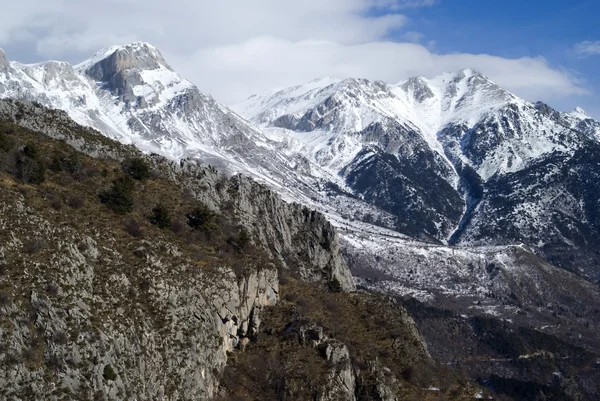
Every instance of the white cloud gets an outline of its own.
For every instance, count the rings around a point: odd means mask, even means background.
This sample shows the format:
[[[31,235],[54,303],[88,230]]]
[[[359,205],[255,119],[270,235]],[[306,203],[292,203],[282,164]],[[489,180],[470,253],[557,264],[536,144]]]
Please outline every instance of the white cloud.
[[[454,54],[443,55],[434,53],[420,45],[412,43],[372,42],[363,44],[345,45],[327,41],[308,41],[294,42],[268,37],[259,37],[240,44],[204,48],[189,57],[179,58],[174,56],[174,65],[179,66],[183,74],[191,78],[204,90],[215,94],[218,99],[225,102],[238,101],[258,91],[301,83],[322,75],[329,75],[341,78],[358,77],[394,82],[416,75],[433,76],[445,71],[454,71],[467,67],[479,70],[504,87],[528,99],[549,99],[557,97],[584,93],[574,78],[563,72],[552,69],[543,58],[507,59],[488,55]]]
[[[414,31],[403,32],[408,18],[401,13],[412,8],[432,6],[437,0],[224,0],[220,1],[154,0],[21,0],[4,6],[0,18],[0,46],[15,49],[28,59],[65,58],[77,63],[104,46],[138,40],[151,42],[162,50],[170,64],[205,91],[225,102],[238,101],[255,92],[275,87],[300,83],[323,75],[363,77],[393,82],[415,75],[431,76],[442,72],[471,67],[479,70],[510,90],[529,99],[546,99],[583,93],[576,79],[564,72],[553,68],[542,58],[507,59],[483,54],[440,54],[415,42],[432,41],[437,38],[424,38]],[[403,41],[416,43],[397,43],[386,41],[393,32]]]
[[[600,55],[600,40],[598,41],[585,41],[578,43],[574,46],[574,51],[578,56],[584,57]]]
[[[18,39],[13,36],[16,30],[32,32],[40,38],[70,35],[87,43],[93,43],[88,39],[109,33],[116,38],[133,36],[162,45],[186,48],[210,45],[238,43],[252,37],[270,35],[289,40],[324,39],[346,44],[375,40],[402,26],[406,20],[404,16],[395,12],[384,13],[380,16],[368,16],[370,10],[385,5],[379,0],[225,0],[221,1],[153,0],[44,0],[20,0],[17,6],[8,6],[0,15],[0,42]],[[59,54],[71,49],[65,47],[48,47],[38,49],[44,54]],[[401,0],[384,0],[388,8],[407,3]],[[61,40],[54,43],[66,43]]]

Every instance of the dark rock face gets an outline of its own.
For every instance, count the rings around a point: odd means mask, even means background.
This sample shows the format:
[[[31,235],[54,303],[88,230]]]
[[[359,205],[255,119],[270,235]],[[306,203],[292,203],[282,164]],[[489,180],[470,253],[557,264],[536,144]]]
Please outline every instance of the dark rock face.
[[[457,191],[453,188],[430,167],[436,165],[430,153],[418,153],[409,159],[400,158],[376,149],[362,151],[342,172],[346,179],[347,185],[366,200],[397,217],[397,230],[411,236],[432,240],[449,235],[461,219],[463,202]],[[436,188],[436,193],[432,192],[431,188]]]
[[[599,122],[590,118],[581,121],[576,124],[575,129],[584,133],[591,138],[596,140],[600,139],[600,122]]]
[[[600,145],[590,142],[587,147],[582,148],[570,155],[559,153],[551,155],[521,171],[493,178],[485,184],[485,197],[473,214],[472,222],[463,232],[459,242],[464,243],[491,244],[527,243],[554,263],[596,282],[600,279],[600,272],[596,267],[600,259],[596,248],[600,240],[600,206],[598,202],[600,183]]]
[[[394,228],[405,234],[428,240],[442,241],[449,237],[459,222],[463,213],[464,203],[459,193],[450,183],[454,173],[451,166],[437,153],[433,151],[419,134],[411,127],[389,118],[383,122],[371,124],[360,132],[347,132],[343,134],[357,138],[365,147],[346,165],[339,172],[356,196],[360,196],[367,202],[396,217],[397,223]],[[343,92],[334,94],[300,117],[293,115],[285,115],[274,121],[274,126],[305,132],[317,130],[337,130],[342,125],[348,102],[353,102],[359,95],[367,98],[374,97],[373,93],[364,90],[365,82],[351,80]],[[387,89],[376,83],[368,83],[373,86],[372,90],[380,96],[389,97]],[[333,139],[330,147],[341,146]]]
[[[358,195],[368,202],[395,216],[397,220],[396,229],[408,235],[429,240],[442,240],[448,237],[460,220],[464,206],[461,196],[448,182],[452,174],[451,168],[437,153],[433,152],[416,132],[389,120],[387,125],[373,124],[358,134],[362,141],[373,145],[366,147],[346,166],[339,173],[344,177],[348,186]]]
[[[540,101],[537,101],[534,106],[541,113],[547,116],[556,121],[560,121],[561,117],[560,113],[552,108],[548,105]]]
[[[417,77],[408,79],[403,85],[402,88],[406,91],[410,91],[418,102],[422,103],[424,101],[434,96],[432,91],[423,80],[422,78]]]

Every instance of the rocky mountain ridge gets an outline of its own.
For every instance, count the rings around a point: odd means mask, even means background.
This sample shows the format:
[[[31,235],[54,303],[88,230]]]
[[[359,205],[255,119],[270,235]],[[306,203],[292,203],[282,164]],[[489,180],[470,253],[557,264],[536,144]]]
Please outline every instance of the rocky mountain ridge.
[[[0,96],[28,99],[63,111],[80,123],[99,129],[103,135],[176,159],[189,157],[173,163],[152,155],[153,166],[210,208],[233,214],[270,258],[294,269],[303,280],[328,284],[333,289],[353,289],[352,280],[339,254],[336,235],[326,218],[342,229],[343,246],[349,262],[365,287],[400,294],[420,294],[439,302],[464,298],[481,308],[475,313],[494,313],[507,319],[525,314],[524,324],[568,338],[567,328],[575,330],[584,346],[595,347],[592,320],[597,289],[584,280],[594,281],[592,244],[596,234],[594,200],[596,152],[593,147],[596,123],[580,112],[564,115],[541,104],[531,105],[502,90],[479,74],[468,70],[441,77],[443,92],[419,78],[398,86],[413,95],[412,104],[441,105],[432,124],[423,110],[420,119],[404,120],[389,111],[398,105],[398,88],[358,79],[334,84],[312,83],[307,97],[300,86],[286,108],[304,102],[302,113],[278,115],[274,106],[266,114],[273,122],[257,128],[178,77],[153,47],[140,43],[104,50],[90,61],[74,67],[56,61],[28,67],[3,59],[0,74]],[[256,305],[271,304],[276,283],[270,277],[254,277],[236,291],[231,272],[225,267],[223,286],[234,290],[224,309],[216,304],[223,349],[229,350],[256,331]],[[54,111],[49,115],[37,106],[7,102],[1,104],[5,119],[62,140],[89,155],[122,160],[112,143],[79,128],[69,135],[67,114]],[[252,175],[287,197],[327,212],[325,216],[298,205],[286,205],[272,192],[242,175],[226,180],[200,162]],[[558,264],[573,257],[573,244],[583,244],[576,251],[592,261],[578,270],[566,262],[562,266],[577,274],[563,273],[533,256],[538,253]],[[563,221],[540,242],[534,230],[538,222],[554,223],[556,213]],[[103,389],[97,370],[95,388],[117,398],[120,389],[137,388],[135,383]],[[537,191],[539,179],[556,183],[552,199]],[[214,371],[209,387],[184,387],[202,397],[215,391]],[[531,169],[539,172],[556,164],[561,159],[561,167],[532,181]],[[166,382],[151,388],[147,394],[170,394]],[[570,285],[566,292],[559,289],[555,275]],[[464,245],[467,250],[433,244],[442,242]],[[465,302],[456,309],[470,314],[474,310]],[[16,340],[26,352],[28,338],[23,336]],[[165,292],[160,292],[156,306],[162,309]],[[591,301],[576,317],[577,305]],[[416,241],[385,227],[392,228],[421,240]],[[526,204],[518,207],[506,206],[507,201]],[[462,285],[473,278],[476,289]],[[462,254],[447,264],[448,254]],[[213,349],[213,343],[203,342],[202,349]],[[514,242],[525,242],[529,247],[514,247]],[[444,126],[442,139],[434,130]],[[132,250],[152,261],[141,249]],[[519,229],[530,223],[531,233]],[[25,244],[14,242],[11,252]],[[152,286],[165,287],[159,278]],[[480,88],[490,99],[482,101]],[[43,336],[53,336],[51,326]],[[191,284],[201,287],[204,278]],[[385,247],[391,237],[394,247]],[[563,174],[572,175],[568,184]],[[6,202],[19,204],[18,198]],[[492,244],[498,247],[472,246]]]
[[[231,172],[245,172],[270,186],[286,198],[320,209],[338,226],[357,233],[374,230],[368,226],[373,222],[425,241],[464,245],[507,245],[524,242],[535,252],[594,282],[599,274],[592,268],[596,257],[591,246],[599,232],[593,218],[571,227],[567,220],[550,228],[557,216],[593,216],[596,205],[577,185],[561,186],[566,177],[557,176],[554,194],[565,201],[553,202],[528,182],[525,190],[526,173],[535,163],[549,166],[555,154],[576,164],[575,154],[594,152],[599,124],[580,111],[558,113],[545,104],[531,104],[506,91],[476,71],[466,70],[432,79],[412,78],[395,85],[356,79],[338,80],[327,77],[304,85],[252,97],[235,108],[262,126],[258,128],[216,102],[175,73],[156,48],[143,42],[103,49],[89,60],[73,67],[65,63],[51,62],[28,66],[9,62],[3,55],[3,72],[0,76],[0,96],[30,99],[63,110],[80,123],[99,129],[103,134],[177,160],[186,156]],[[524,223],[546,233],[538,239],[533,231],[523,236],[519,227]],[[514,210],[496,205],[506,203],[509,198],[526,202]],[[593,183],[596,175],[583,172],[572,179]],[[585,267],[571,265],[575,253],[587,259]],[[507,176],[517,177],[510,187],[498,187]],[[516,197],[517,188],[530,196]]]
[[[51,62],[27,66],[5,60],[0,78],[0,96],[30,99],[63,110],[80,123],[99,129],[103,134],[177,160],[188,155],[186,165],[196,159],[229,172],[243,172],[270,186],[284,197],[321,210],[341,230],[347,254],[367,252],[369,261],[378,256],[387,260],[385,270],[392,268],[395,256],[384,247],[389,238],[402,237],[398,231],[425,242],[399,240],[408,253],[427,253],[431,242],[472,247],[473,254],[489,254],[488,245],[495,245],[498,258],[510,255],[514,244],[524,243],[530,251],[592,282],[598,281],[597,256],[592,245],[598,237],[594,194],[597,123],[579,110],[571,113],[560,113],[541,103],[531,104],[506,91],[476,71],[466,70],[432,79],[412,78],[395,85],[358,79],[338,80],[328,77],[303,85],[252,97],[235,108],[255,121],[261,129],[247,122],[178,76],[154,47],[143,42],[103,49],[88,61],[72,67],[65,63]],[[381,288],[397,288],[412,294],[422,291],[403,282]],[[356,272],[368,267],[376,274],[379,264],[351,266]],[[544,180],[551,184],[551,194],[538,184]],[[547,171],[532,180],[531,171]],[[558,159],[563,167],[552,170]],[[435,252],[426,259],[438,260]],[[459,268],[448,276],[461,275]],[[265,236],[265,242],[280,240]]]
[[[580,109],[569,113],[560,113],[540,102],[532,104],[504,90],[480,73],[467,69],[454,74],[444,74],[433,79],[412,78],[395,85],[356,79],[338,80],[326,78],[303,85],[253,96],[234,108],[261,126],[270,138],[289,138],[291,154],[298,153],[327,171],[322,177],[384,212],[375,214],[380,224],[417,238],[468,246],[526,244],[535,252],[594,282],[598,280],[595,251],[589,244],[597,242],[600,229],[591,217],[598,213],[593,194],[587,195],[595,187],[597,166],[594,161],[598,154],[598,124]],[[576,254],[586,259],[585,266],[571,264]],[[559,158],[563,166],[552,175],[548,172]],[[536,183],[554,182],[549,193]],[[546,170],[532,179],[531,175],[534,170]],[[584,224],[566,222],[573,217]],[[512,179],[511,187],[499,183]],[[526,234],[521,230],[523,226],[532,227]],[[567,173],[567,165],[578,174]],[[522,204],[508,207],[513,200]],[[582,190],[584,181],[588,189]]]
[[[330,213],[347,214],[348,208],[330,197],[329,188],[339,188],[346,204],[352,204],[350,212],[362,220],[368,215],[377,215],[389,227],[422,239],[454,243],[464,236],[484,184],[496,174],[518,173],[530,164],[554,152],[569,154],[597,140],[598,123],[580,111],[561,114],[542,104],[533,105],[504,90],[481,74],[469,69],[431,79],[412,78],[395,85],[356,79],[338,80],[325,77],[305,85],[255,96],[234,108],[261,126],[262,131],[219,104],[174,72],[157,49],[145,42],[103,49],[89,60],[73,67],[65,63],[51,62],[28,66],[9,62],[3,55],[5,69],[0,80],[0,96],[34,100],[48,106],[64,110],[79,123],[97,128],[107,136],[174,159],[191,157],[216,166],[221,170],[249,174],[268,184],[288,199],[296,199]],[[434,197],[430,186],[439,188]],[[485,216],[502,220],[506,216]],[[384,177],[375,182],[372,177]]]
[[[305,281],[328,284],[338,291],[354,291],[354,282],[340,254],[337,234],[320,214],[284,202],[266,188],[244,177],[224,178],[213,169],[189,163],[176,164],[160,157],[145,157],[155,176],[140,186],[139,203],[147,196],[154,202],[165,196],[163,185],[190,198],[188,202],[201,202],[219,214],[228,210],[228,221],[242,221],[259,253],[240,256],[235,268],[231,259],[211,255],[210,247],[190,252],[197,245],[174,240],[174,235],[138,227],[134,216],[125,224],[130,235],[111,225],[118,221],[97,201],[95,193],[102,180],[97,168],[103,167],[106,177],[116,173],[104,168],[143,155],[134,147],[124,147],[74,123],[65,113],[11,101],[0,101],[0,118],[2,122],[1,191],[0,244],[2,339],[2,395],[7,397],[59,399],[62,394],[80,399],[138,397],[144,399],[206,399],[217,395],[219,380],[230,352],[256,334],[260,326],[262,309],[279,301],[278,268],[291,271]],[[51,174],[41,181],[23,173],[19,152],[49,159]],[[27,141],[26,150],[44,146],[44,156],[33,150],[20,151],[16,140]],[[71,169],[71,160],[78,162],[78,169]],[[50,139],[38,139],[41,131]],[[77,219],[85,219],[86,224],[79,224]]]

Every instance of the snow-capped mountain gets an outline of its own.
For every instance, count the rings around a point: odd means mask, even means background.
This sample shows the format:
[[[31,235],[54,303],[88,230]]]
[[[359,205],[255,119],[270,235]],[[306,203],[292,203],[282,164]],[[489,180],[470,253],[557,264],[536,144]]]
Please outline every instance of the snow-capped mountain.
[[[313,81],[306,85],[254,96],[234,108],[241,114],[260,124],[288,129],[297,132],[325,132],[330,136],[320,135],[320,143],[310,140],[315,161],[335,169],[353,159],[367,140],[360,133],[377,124],[387,126],[392,122],[403,129],[417,132],[419,136],[437,156],[450,165],[460,161],[473,167],[482,178],[486,179],[497,173],[518,171],[530,160],[555,150],[565,150],[577,145],[578,138],[557,138],[565,129],[539,114],[534,105],[515,96],[475,71],[467,69],[454,74],[443,74],[433,79],[411,78],[396,85],[357,79],[335,80],[328,78]],[[576,126],[585,115],[571,113],[572,125]],[[498,129],[491,135],[481,131],[483,125]],[[400,144],[387,144],[387,151],[397,151],[390,148]],[[325,141],[333,141],[333,146],[322,146]],[[485,155],[477,151],[485,146]],[[306,141],[307,136],[295,136]],[[447,129],[454,132],[443,134]]]
[[[156,48],[146,43],[134,43],[124,46],[114,46],[101,50],[88,60],[74,66],[64,62],[52,61],[31,65],[9,62],[0,50],[0,96],[35,101],[45,106],[64,110],[78,123],[96,128],[107,136],[125,143],[131,143],[148,152],[155,152],[174,159],[197,158],[230,172],[246,172],[262,177],[261,170],[282,171],[277,159],[264,156],[265,143],[269,141],[260,131],[233,112],[218,103],[175,72]],[[240,153],[255,157],[249,165],[251,157],[241,158]]]
[[[542,103],[530,103],[503,89],[478,72],[468,69],[452,74],[443,74],[432,79],[412,78],[393,85],[356,79],[339,80],[324,78],[303,85],[253,96],[233,108],[260,126],[269,137],[284,137],[296,142],[293,148],[334,177],[339,186],[396,217],[395,229],[415,237],[423,236],[457,244],[507,244],[525,242],[544,254],[550,243],[561,244],[560,248],[583,248],[599,239],[600,227],[594,218],[580,219],[598,212],[598,206],[593,199],[569,184],[564,167],[553,175],[536,173],[554,165],[556,157],[579,171],[590,171],[572,179],[577,182],[585,181],[590,187],[599,184],[594,164],[581,169],[582,154],[597,154],[599,124],[579,109],[570,113],[558,113]],[[595,268],[574,269],[597,281],[600,276]],[[557,215],[570,216],[571,223],[557,224]],[[507,190],[505,180],[511,180],[511,187]],[[567,264],[563,257],[559,257],[561,264]],[[552,188],[543,186],[552,182]]]
[[[562,113],[561,116],[572,128],[580,131],[586,133],[589,137],[594,137],[598,140],[600,140],[600,123],[587,114],[584,110],[577,106],[572,112],[566,113]]]
[[[385,273],[387,278],[371,285],[407,294],[463,296],[469,292],[468,280],[475,286],[474,298],[483,300],[493,296],[491,303],[505,302],[509,293],[526,294],[522,287],[516,288],[515,268],[526,269],[541,283],[526,299],[543,298],[559,287],[548,277],[564,275],[577,291],[590,293],[579,275],[593,282],[600,279],[595,243],[600,243],[599,199],[600,125],[581,110],[562,114],[542,103],[532,104],[506,91],[481,74],[469,69],[429,79],[415,77],[393,85],[359,79],[322,78],[300,86],[254,95],[230,111],[173,71],[158,50],[145,42],[107,48],[77,66],[53,61],[32,65],[10,62],[0,50],[0,96],[29,100],[66,111],[76,122],[95,128],[107,136],[174,159],[193,158],[228,172],[245,172],[270,186],[286,198],[324,211],[345,237],[346,251],[357,275],[368,277],[363,268]],[[565,273],[534,258],[532,251],[576,273]],[[457,250],[447,244],[463,246],[455,263],[444,262]],[[492,264],[505,273],[492,275],[486,270]],[[519,242],[530,248],[518,248],[519,258],[514,256]],[[522,252],[537,260],[529,264]],[[465,273],[465,263],[477,267]],[[422,272],[417,282],[412,271]]]

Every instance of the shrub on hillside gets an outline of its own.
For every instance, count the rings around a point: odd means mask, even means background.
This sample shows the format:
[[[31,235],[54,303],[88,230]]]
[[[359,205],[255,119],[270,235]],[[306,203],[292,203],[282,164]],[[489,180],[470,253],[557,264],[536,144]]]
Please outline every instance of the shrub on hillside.
[[[62,209],[64,203],[63,202],[60,196],[55,193],[49,193],[47,196],[48,201],[49,199],[50,204],[53,209],[58,210]]]
[[[11,169],[14,165],[14,161],[11,150],[14,148],[14,141],[4,133],[0,132],[0,170],[7,169]]]
[[[250,243],[251,238],[246,228],[245,227],[241,227],[238,234],[234,236],[234,234],[227,239],[227,243],[231,245],[237,252],[241,252],[247,249]]]
[[[28,142],[25,146],[23,150],[24,155],[33,159],[38,159],[39,157],[39,151],[37,147],[34,143]]]
[[[52,171],[59,172],[65,171],[78,181],[85,181],[101,174],[101,171],[96,167],[90,163],[86,163],[84,158],[80,155],[76,153],[72,153],[66,156],[61,152],[57,152],[52,158],[48,166]]]
[[[77,210],[83,208],[84,204],[85,204],[85,200],[82,196],[77,194],[74,194],[69,196],[66,202],[70,207]]]
[[[167,207],[164,204],[160,203],[153,208],[151,217],[150,218],[150,222],[155,225],[162,229],[168,228],[172,225],[170,213]]]
[[[63,171],[62,160],[60,156],[55,154],[52,158],[52,159],[48,165],[49,169],[55,172],[61,172]]]
[[[184,222],[180,220],[173,221],[170,228],[170,230],[177,234],[180,234],[184,232],[186,226],[185,222]]]
[[[105,380],[110,381],[115,381],[117,378],[117,374],[114,369],[111,365],[106,365],[103,370],[103,376]]]
[[[45,180],[46,167],[44,161],[41,159],[39,151],[35,144],[31,143],[28,143],[17,157],[16,161],[17,173],[18,177],[25,183],[34,184],[42,184]]]
[[[11,301],[11,297],[10,296],[7,292],[3,291],[0,291],[0,307],[9,305]]]
[[[103,191],[99,194],[100,201],[116,213],[121,214],[125,214],[130,213],[133,209],[134,204],[133,195],[135,184],[133,180],[130,176],[124,176],[113,181],[113,183],[110,189]]]
[[[5,134],[1,133],[0,134],[0,151],[3,152],[8,152],[13,147],[13,143],[12,142]]]
[[[76,153],[73,153],[68,156],[61,158],[61,167],[66,171],[71,174],[75,174],[83,168],[83,163],[82,163],[80,155]]]
[[[148,163],[142,158],[133,158],[125,161],[123,167],[124,171],[132,177],[137,180],[141,181],[145,181],[151,177],[151,169]]]
[[[196,230],[200,230],[206,232],[210,232],[216,230],[217,227],[215,221],[217,215],[204,204],[199,204],[192,212],[187,215],[188,221],[188,225]]]

